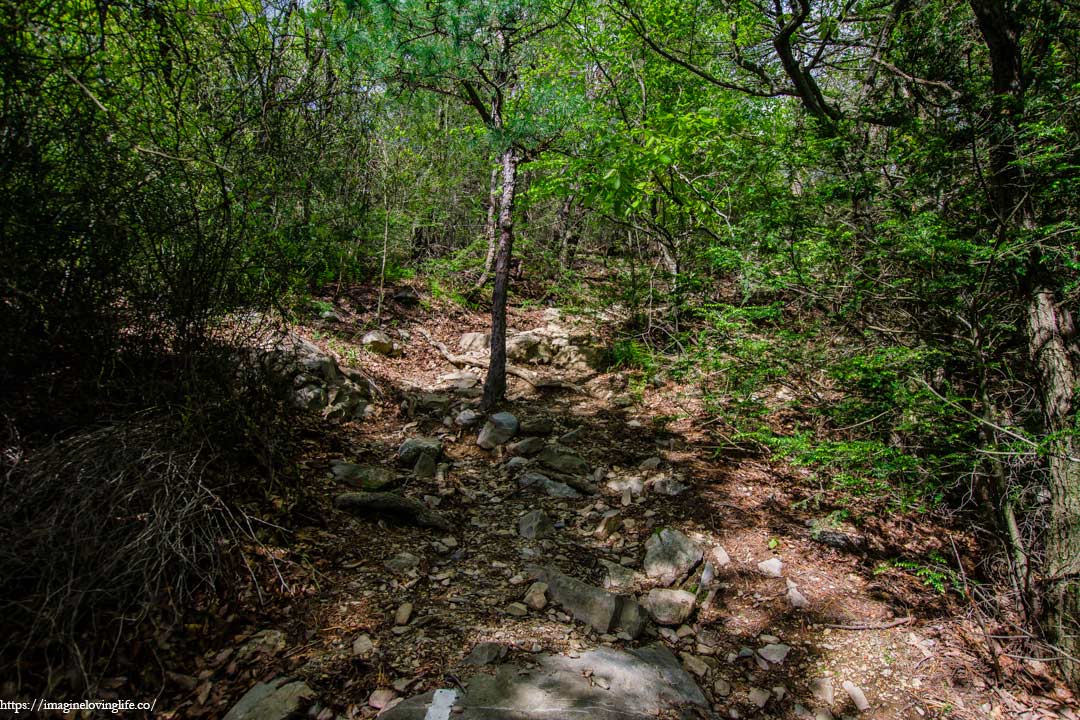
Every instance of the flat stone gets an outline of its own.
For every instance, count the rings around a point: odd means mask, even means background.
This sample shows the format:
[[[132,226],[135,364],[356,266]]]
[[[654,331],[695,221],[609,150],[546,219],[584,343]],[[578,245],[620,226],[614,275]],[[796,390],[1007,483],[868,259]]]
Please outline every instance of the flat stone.
[[[374,644],[370,636],[366,634],[361,634],[354,639],[352,646],[352,652],[355,657],[366,657],[370,655],[374,652]]]
[[[835,698],[835,691],[832,678],[828,677],[821,677],[813,680],[810,684],[810,688],[813,698],[818,702],[828,706],[832,706]]]
[[[852,682],[848,681],[843,681],[842,687],[860,712],[864,712],[870,709],[870,704],[862,690]]]
[[[646,470],[654,470],[658,468],[661,463],[661,458],[654,456],[642,461],[639,465],[639,469]]]
[[[402,626],[407,625],[412,615],[413,609],[413,604],[410,602],[406,602],[399,606],[394,616],[395,625]]]
[[[554,431],[554,426],[551,420],[546,418],[541,417],[539,418],[528,418],[521,421],[519,428],[519,434],[526,436],[544,436],[549,435]]]
[[[716,568],[721,568],[727,566],[731,561],[729,554],[722,546],[715,546],[710,550],[711,561]]]
[[[414,466],[420,455],[427,454],[436,459],[439,457],[442,451],[442,443],[438,438],[428,437],[413,437],[405,440],[399,448],[398,453],[399,462],[406,466]]]
[[[408,552],[399,552],[383,563],[385,568],[394,572],[403,573],[418,567],[420,560],[416,555]]]
[[[528,613],[528,608],[524,604],[515,602],[507,606],[506,610],[507,614],[517,617],[525,617]]]
[[[479,666],[484,666],[501,661],[507,654],[508,650],[507,646],[501,643],[493,642],[482,642],[477,644],[463,662],[468,665]]]
[[[703,559],[703,553],[687,536],[677,530],[665,528],[650,537],[645,543],[646,553],[644,561],[644,568],[647,576],[656,579],[664,585],[670,585],[687,575]]]
[[[380,490],[394,482],[396,478],[395,472],[390,468],[379,466],[364,466],[342,461],[332,461],[331,468],[335,480],[363,490]]]
[[[494,674],[480,673],[463,683],[469,689],[455,699],[452,717],[461,720],[553,720],[557,718],[579,718],[593,720],[654,720],[658,717],[694,717],[707,711],[707,701],[694,681],[667,648],[656,644],[627,651],[604,647],[572,656],[543,654],[530,656],[535,664],[525,667],[509,664],[496,666]],[[381,720],[431,720],[439,690],[408,699],[380,715]]]
[[[783,576],[783,563],[779,558],[773,557],[757,563],[758,570],[766,576],[779,578]]]
[[[552,471],[565,475],[588,476],[590,469],[588,463],[580,456],[564,448],[548,444],[538,456],[540,464]]]
[[[483,419],[483,415],[471,409],[464,409],[455,416],[454,421],[455,424],[461,427],[470,427],[476,425]]]
[[[533,436],[524,438],[517,442],[512,443],[507,446],[507,451],[510,455],[515,456],[531,457],[541,452],[544,448],[546,444],[542,437]]]
[[[519,518],[518,527],[520,536],[527,539],[537,539],[545,536],[551,533],[554,529],[554,524],[548,515],[542,510],[537,509],[525,514]]]
[[[509,441],[518,431],[518,421],[511,413],[501,412],[490,416],[481,431],[476,443],[482,448],[490,450]]]
[[[731,684],[726,680],[721,678],[716,680],[713,686],[714,691],[716,695],[723,697],[730,695],[732,688]]]
[[[477,353],[481,354],[490,352],[490,333],[470,332],[462,335],[459,340],[459,349],[465,353]]]
[[[689,486],[665,475],[651,479],[648,483],[648,487],[655,493],[668,496],[678,496],[687,490]]]
[[[801,609],[806,607],[810,604],[807,599],[799,590],[796,584],[790,580],[788,580],[786,597],[790,605],[794,608]]]
[[[397,697],[397,693],[391,688],[379,688],[372,692],[368,699],[368,705],[376,709],[381,709],[387,706],[393,700]]]
[[[767,661],[774,664],[778,664],[783,662],[791,649],[788,645],[780,643],[770,643],[759,649],[758,654]]]
[[[302,705],[315,697],[314,691],[302,681],[296,681],[285,678],[279,678],[267,683],[257,683],[233,706],[225,716],[225,720],[285,720],[300,711]]]
[[[424,453],[418,457],[413,469],[416,478],[429,479],[435,476],[437,469],[437,463],[435,457],[430,454]]]
[[[635,571],[622,565],[608,560],[601,559],[599,562],[606,570],[604,582],[604,588],[611,590],[620,590],[628,588],[635,584]]]
[[[594,536],[600,540],[605,540],[620,529],[623,524],[623,519],[618,510],[612,510],[604,513],[598,526],[594,532]]]
[[[751,703],[759,708],[764,708],[770,699],[772,695],[770,691],[765,689],[753,687],[748,691],[748,698]]]
[[[696,598],[692,593],[681,590],[654,588],[648,594],[641,604],[659,625],[678,625],[686,621],[693,611]]]
[[[632,597],[616,595],[573,578],[551,568],[534,567],[529,569],[531,575],[548,585],[547,594],[550,600],[563,606],[575,619],[588,625],[600,633],[623,630],[635,638],[644,628],[644,620],[637,602]]]
[[[708,674],[709,667],[701,658],[689,653],[679,653],[685,668],[695,675],[703,678]]]
[[[373,330],[366,333],[361,340],[361,344],[367,349],[373,352],[384,355],[392,355],[396,349],[393,340],[384,332],[380,330]]]
[[[516,457],[512,457],[505,463],[504,467],[507,472],[511,476],[521,471],[529,465],[529,461],[523,457],[518,456]]]

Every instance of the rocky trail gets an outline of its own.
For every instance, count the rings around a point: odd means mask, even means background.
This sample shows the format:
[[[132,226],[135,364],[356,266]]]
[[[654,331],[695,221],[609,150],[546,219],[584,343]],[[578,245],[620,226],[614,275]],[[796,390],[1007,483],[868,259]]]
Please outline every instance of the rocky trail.
[[[315,507],[300,508],[289,546],[263,548],[280,569],[278,597],[265,602],[263,614],[235,632],[233,648],[208,650],[176,678],[184,686],[171,717],[224,716],[229,720],[380,718],[391,720],[610,718],[842,718],[1005,717],[1018,708],[1034,717],[1072,717],[1064,704],[1024,705],[1003,690],[987,688],[982,661],[961,643],[953,617],[910,599],[911,590],[894,577],[876,577],[866,549],[880,542],[869,530],[815,532],[806,477],[761,460],[724,452],[693,422],[701,402],[690,388],[657,379],[635,396],[621,373],[592,370],[593,334],[549,311],[517,312],[511,345],[511,360],[531,375],[514,377],[505,411],[487,418],[476,411],[482,372],[461,358],[483,351],[482,317],[448,316],[437,323],[403,311],[395,330],[358,337],[351,358],[378,391],[335,403],[335,389],[297,382],[301,401],[350,418],[330,439],[318,438],[304,462],[315,484]],[[315,331],[306,364],[313,377],[339,372],[316,358],[346,355]],[[354,390],[362,373],[345,369]]]

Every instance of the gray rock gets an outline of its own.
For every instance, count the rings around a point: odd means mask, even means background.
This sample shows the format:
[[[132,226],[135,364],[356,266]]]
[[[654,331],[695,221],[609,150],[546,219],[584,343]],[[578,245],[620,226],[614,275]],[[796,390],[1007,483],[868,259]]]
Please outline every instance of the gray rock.
[[[835,698],[835,691],[832,678],[828,677],[821,677],[813,680],[810,685],[810,689],[813,697],[817,702],[828,706],[832,706]]]
[[[623,524],[623,519],[619,511],[615,510],[611,510],[604,513],[598,526],[594,532],[594,536],[600,540],[605,540],[620,529]]]
[[[539,417],[541,418],[528,418],[521,421],[519,429],[519,434],[526,436],[544,436],[549,435],[554,431],[554,426],[551,420],[547,418]]]
[[[526,458],[520,456],[511,457],[505,464],[504,467],[508,474],[512,476],[521,471],[528,466],[529,462]]]
[[[454,420],[455,424],[461,427],[470,427],[479,423],[479,421],[483,418],[482,414],[470,409],[466,409],[458,413]]]
[[[307,410],[319,410],[327,406],[329,401],[326,389],[318,385],[305,385],[295,392],[294,397],[294,401],[297,407]]]
[[[722,546],[715,546],[711,551],[711,560],[715,567],[719,568],[727,566],[731,561],[729,554]]]
[[[356,514],[369,514],[384,518],[389,517],[422,526],[434,527],[448,531],[452,529],[450,523],[439,514],[420,502],[394,493],[384,492],[351,492],[339,494],[334,501],[335,507]]]
[[[852,682],[848,681],[843,681],[842,687],[860,712],[864,712],[870,709],[870,704],[862,690]]]
[[[548,586],[546,583],[537,581],[531,584],[523,599],[524,603],[533,610],[542,610],[547,604],[547,595]]]
[[[662,475],[650,480],[648,484],[652,491],[658,494],[669,496],[675,496],[679,495],[687,490],[688,486],[666,475]]]
[[[766,576],[779,578],[783,576],[783,563],[779,558],[773,557],[763,561],[759,562],[757,566],[760,572]]]
[[[413,603],[407,602],[399,606],[395,613],[394,619],[395,625],[400,626],[407,625],[412,616],[413,608]]]
[[[656,579],[664,585],[671,585],[687,575],[703,559],[703,552],[685,535],[677,530],[665,528],[650,537],[645,543],[646,553],[644,561],[644,568],[647,576]]]
[[[554,472],[565,475],[571,475],[584,476],[589,474],[590,468],[585,460],[571,451],[553,445],[545,447],[538,457],[540,464]]]
[[[806,607],[810,604],[807,599],[799,590],[796,584],[789,579],[787,582],[787,591],[786,596],[789,603],[793,608],[801,609]]]
[[[541,484],[541,486],[546,494],[553,497],[570,498],[578,498],[582,496],[581,492],[565,483],[545,478]]]
[[[225,716],[225,720],[285,720],[300,711],[303,704],[316,696],[306,683],[285,678],[279,678],[267,683],[258,683],[247,692],[229,711]]]
[[[523,617],[528,615],[528,607],[521,603],[516,602],[509,605],[506,610],[507,614],[517,617]]]
[[[532,333],[524,332],[512,335],[506,339],[506,349],[507,359],[514,362],[525,363],[541,358],[544,353],[543,342],[542,338]]]
[[[410,466],[414,466],[420,455],[425,454],[431,455],[433,459],[437,460],[442,451],[442,443],[438,438],[428,437],[413,437],[405,440],[399,448],[398,453],[399,460],[403,465]]]
[[[622,630],[635,637],[643,630],[644,624],[637,602],[632,597],[616,595],[573,578],[551,568],[530,568],[530,574],[548,585],[547,593],[550,600],[561,605],[577,620],[585,623],[600,633]]]
[[[661,458],[654,456],[643,461],[639,464],[639,468],[643,470],[654,470],[658,468],[661,463]]]
[[[653,588],[642,602],[643,606],[658,624],[665,625],[679,625],[685,622],[693,611],[696,599],[692,593],[680,590]]]
[[[555,527],[549,516],[542,510],[537,509],[525,514],[519,518],[518,528],[520,536],[527,539],[537,539],[545,536],[551,533]]]
[[[639,476],[614,477],[608,480],[606,484],[607,488],[613,492],[620,495],[628,491],[634,496],[639,496],[643,494],[645,490],[645,484],[643,479]]]
[[[518,422],[511,413],[501,412],[490,416],[479,434],[477,444],[482,448],[490,450],[509,441],[516,433],[518,429]]]
[[[413,307],[419,304],[421,299],[417,291],[413,288],[409,286],[405,286],[396,290],[391,297],[393,301],[407,307]]]
[[[408,552],[400,552],[384,562],[384,567],[393,572],[403,573],[418,567],[420,560],[416,555]]]
[[[764,708],[765,706],[771,698],[771,692],[768,690],[754,687],[749,690],[748,694],[748,698],[750,702],[759,708]]]
[[[396,691],[391,688],[378,688],[370,694],[368,701],[368,705],[376,709],[381,709],[387,707],[397,696]]]
[[[482,642],[477,644],[463,662],[468,665],[479,666],[484,666],[498,662],[506,657],[508,650],[507,646],[501,643],[493,642]]]
[[[622,565],[608,560],[602,559],[598,562],[605,567],[606,571],[604,582],[605,589],[614,590],[621,590],[629,588],[635,584],[635,574],[633,570]]]
[[[466,390],[477,386],[481,379],[474,373],[467,371],[460,371],[440,377],[440,387],[444,387],[453,390]]]
[[[459,340],[458,346],[461,351],[465,353],[476,353],[481,354],[490,352],[490,333],[470,332],[463,334]]]
[[[452,705],[459,709],[449,716],[458,720],[553,720],[557,718],[588,718],[592,720],[654,720],[658,717],[691,718],[707,711],[707,701],[691,676],[685,672],[668,649],[656,643],[647,647],[626,651],[604,646],[572,658],[561,654],[533,656],[534,666],[499,665],[493,675],[482,673],[466,680],[467,691],[442,689],[405,700],[379,717],[383,720],[423,720],[447,715],[430,715],[437,707],[448,708]],[[438,693],[457,695],[450,701],[439,699]]]
[[[437,470],[437,463],[435,457],[429,454],[425,453],[418,457],[413,470],[416,477],[426,479],[434,477]]]
[[[532,436],[513,443],[507,446],[507,452],[514,456],[520,456],[531,457],[541,452],[545,446],[545,442],[541,437]]]
[[[342,461],[332,461],[331,469],[335,479],[362,490],[381,490],[394,482],[396,478],[394,471],[390,468],[379,466],[363,466]]]
[[[379,354],[388,356],[393,354],[395,350],[395,346],[393,340],[385,332],[378,330],[373,330],[366,333],[361,339],[361,343],[366,349]]]
[[[354,639],[352,646],[352,652],[355,657],[366,657],[371,655],[374,651],[374,644],[370,636],[366,634],[362,634]]]
[[[565,433],[558,438],[559,443],[568,444],[580,440],[583,436],[585,431],[583,426],[578,427]]]
[[[864,548],[865,542],[863,538],[836,530],[823,529],[812,530],[810,534],[811,539],[815,541],[843,551],[856,551]]]
[[[791,649],[788,645],[780,643],[770,643],[761,648],[757,651],[760,656],[770,663],[778,664],[783,662]]]

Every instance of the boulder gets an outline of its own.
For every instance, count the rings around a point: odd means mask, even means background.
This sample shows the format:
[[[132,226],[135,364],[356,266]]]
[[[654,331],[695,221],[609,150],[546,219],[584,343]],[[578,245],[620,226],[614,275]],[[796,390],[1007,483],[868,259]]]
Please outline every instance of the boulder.
[[[459,340],[459,349],[464,353],[474,353],[481,354],[490,352],[490,333],[471,332],[463,334]]]
[[[692,593],[680,590],[653,588],[641,604],[659,625],[680,625],[688,619],[694,608],[696,598]]]
[[[518,421],[511,413],[501,412],[490,416],[487,422],[482,429],[476,443],[482,448],[490,450],[510,440],[518,431]]]
[[[592,720],[655,720],[659,717],[688,718],[703,716],[708,710],[707,700],[695,682],[666,647],[655,644],[628,651],[603,646],[574,657],[554,654],[533,656],[534,663],[526,667],[510,664],[496,665],[494,674],[480,673],[464,682],[466,689],[443,688],[407,699],[380,715],[381,720],[550,720],[557,718],[588,718]]]
[[[375,353],[388,356],[394,354],[396,348],[394,343],[388,334],[380,330],[371,330],[364,335],[361,340],[361,344],[367,349]]]
[[[257,683],[233,706],[225,716],[225,720],[285,720],[292,717],[299,712],[304,704],[316,695],[306,683],[286,678],[279,678],[267,683]]]
[[[657,580],[664,585],[670,585],[686,576],[703,559],[703,552],[685,535],[677,530],[665,528],[650,537],[645,543],[646,553],[643,564],[647,576]]]

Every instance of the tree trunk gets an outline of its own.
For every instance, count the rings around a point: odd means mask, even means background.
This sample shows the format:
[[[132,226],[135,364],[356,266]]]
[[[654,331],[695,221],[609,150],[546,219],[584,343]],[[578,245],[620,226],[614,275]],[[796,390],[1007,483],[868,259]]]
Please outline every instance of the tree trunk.
[[[499,187],[500,167],[494,167],[490,178],[488,211],[485,226],[485,231],[488,247],[482,272],[473,287],[474,291],[480,290],[486,283],[491,270],[496,250],[498,229],[497,221],[499,204]]]
[[[503,154],[501,159],[502,173],[502,187],[498,217],[498,242],[495,261],[495,273],[492,306],[491,346],[490,363],[484,387],[482,408],[485,412],[493,410],[504,399],[506,386],[506,310],[513,240],[513,214],[519,157],[515,148],[511,146]]]
[[[1051,508],[1042,578],[1044,615],[1043,626],[1048,640],[1061,651],[1063,675],[1073,687],[1080,687],[1080,461],[1080,444],[1076,437],[1076,408],[1077,356],[1074,344],[1075,330],[1069,309],[1057,302],[1052,273],[1047,267],[1037,244],[1033,244],[1025,274],[1018,285],[1027,309],[1025,329],[1029,358],[1036,373],[1046,431],[1051,439],[1048,450],[1049,485]],[[1021,24],[1003,0],[970,0],[990,57],[993,89],[990,147],[992,206],[1003,240],[1035,232],[1039,224],[1029,191],[1034,181],[1018,165],[1017,137],[1022,128],[1025,105]]]

